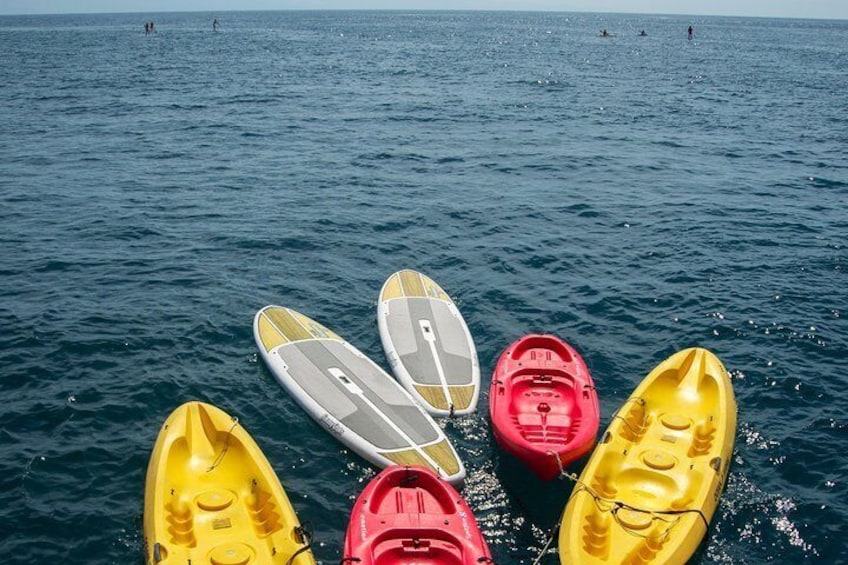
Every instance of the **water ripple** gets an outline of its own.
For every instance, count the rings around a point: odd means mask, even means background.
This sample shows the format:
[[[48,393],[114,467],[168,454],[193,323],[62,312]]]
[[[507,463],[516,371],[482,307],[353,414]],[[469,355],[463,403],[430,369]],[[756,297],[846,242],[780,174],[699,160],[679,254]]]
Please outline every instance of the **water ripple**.
[[[847,229],[843,47],[831,40],[847,30],[841,21],[699,18],[705,39],[685,41],[686,17],[539,13],[307,12],[226,14],[216,35],[204,14],[168,14],[155,36],[144,36],[135,15],[0,17],[1,99],[4,135],[0,137],[0,282],[0,362],[4,409],[0,414],[0,521],[15,525],[0,550],[25,562],[51,563],[87,555],[115,564],[141,562],[144,472],[158,428],[175,405],[193,399],[212,402],[240,418],[278,472],[301,519],[315,525],[317,559],[338,562],[352,502],[376,470],[327,436],[280,387],[257,356],[250,325],[255,310],[270,302],[293,307],[331,327],[387,368],[375,323],[376,294],[388,274],[405,267],[428,272],[453,295],[476,340],[484,386],[478,413],[442,424],[469,469],[464,490],[498,562],[530,564],[542,550],[570,492],[570,483],[528,481],[527,470],[501,452],[492,438],[486,408],[488,381],[502,349],[525,332],[555,332],[581,351],[597,384],[604,425],[650,369],[678,348],[699,345],[715,350],[730,370],[739,406],[739,424],[728,488],[695,563],[839,562],[848,520],[848,448],[841,399],[848,342],[844,300]],[[602,28],[621,30],[611,42],[595,37]]]

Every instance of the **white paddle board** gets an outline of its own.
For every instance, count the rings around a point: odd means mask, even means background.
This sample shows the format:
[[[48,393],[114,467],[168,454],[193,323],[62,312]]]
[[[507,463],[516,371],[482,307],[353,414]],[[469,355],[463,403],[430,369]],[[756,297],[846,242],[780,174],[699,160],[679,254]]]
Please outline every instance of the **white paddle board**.
[[[466,472],[455,450],[441,429],[434,421],[396,381],[365,355],[324,326],[293,310],[277,306],[267,306],[259,311],[254,318],[254,336],[260,352],[268,367],[280,383],[309,415],[341,442],[377,467],[418,464],[429,468],[453,484],[461,483]]]
[[[480,390],[480,372],[478,359],[473,340],[466,324],[454,302],[440,286],[427,276],[414,270],[402,270],[390,276],[382,287],[377,307],[378,325],[382,343],[392,369],[399,382],[432,414],[441,416],[472,413],[476,408]]]

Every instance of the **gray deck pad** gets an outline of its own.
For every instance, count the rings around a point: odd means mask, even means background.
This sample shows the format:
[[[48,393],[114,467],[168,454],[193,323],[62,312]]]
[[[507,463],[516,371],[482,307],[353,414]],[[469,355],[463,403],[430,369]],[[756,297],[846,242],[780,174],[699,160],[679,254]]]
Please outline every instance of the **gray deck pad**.
[[[393,344],[401,361],[411,376],[417,383],[425,385],[441,385],[435,359],[429,342],[425,340],[419,324],[419,320],[428,320],[435,335],[434,345],[446,378],[447,386],[472,385],[473,368],[467,334],[461,321],[451,313],[448,304],[443,301],[426,298],[411,297],[391,300],[387,320],[387,328]]]
[[[302,389],[335,418],[378,448],[385,450],[407,448],[411,445],[376,412],[369,402],[384,414],[414,442],[419,445],[430,443],[439,438],[438,432],[393,379],[368,361],[355,355],[340,342],[331,340],[307,340],[284,345],[276,350],[288,367],[288,372]],[[352,391],[362,390],[361,396]]]

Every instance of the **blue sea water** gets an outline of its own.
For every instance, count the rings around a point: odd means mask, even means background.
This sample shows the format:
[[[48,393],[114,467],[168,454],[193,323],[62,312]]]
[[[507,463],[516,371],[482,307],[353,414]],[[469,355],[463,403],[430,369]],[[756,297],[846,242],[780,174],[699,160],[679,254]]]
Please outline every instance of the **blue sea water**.
[[[848,440],[846,410],[848,215],[848,22],[552,13],[397,12],[276,12],[0,17],[0,555],[13,563],[141,564],[144,473],[159,427],[174,407],[193,398],[213,403],[240,419],[277,471],[302,521],[312,523],[317,560],[337,563],[352,501],[375,470],[320,429],[300,410],[258,359],[251,328],[254,311],[269,303],[291,306],[335,330],[387,369],[374,318],[377,294],[386,276],[403,267],[425,271],[455,297],[477,344],[485,386],[477,414],[442,422],[470,471],[463,489],[499,564],[531,564],[542,549],[572,487],[566,479],[542,484],[498,450],[489,430],[486,387],[500,350],[525,332],[555,332],[583,353],[601,398],[602,426],[650,369],[677,349],[697,345],[713,349],[732,373],[740,420],[728,486],[695,563],[846,563],[844,534],[848,529]],[[151,19],[159,31],[145,37],[142,25]],[[541,563],[559,563],[552,550]]]

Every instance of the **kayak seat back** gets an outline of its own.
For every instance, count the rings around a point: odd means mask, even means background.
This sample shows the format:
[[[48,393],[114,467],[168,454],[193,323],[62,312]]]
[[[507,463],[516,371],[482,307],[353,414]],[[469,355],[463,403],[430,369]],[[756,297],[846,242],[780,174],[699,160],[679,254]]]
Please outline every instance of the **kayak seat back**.
[[[534,335],[521,341],[510,353],[509,358],[512,360],[522,360],[526,362],[533,363],[555,362],[562,363],[571,363],[574,359],[569,349],[560,340],[543,335]]]
[[[398,481],[385,481],[376,489],[368,502],[368,512],[375,515],[418,515],[422,517],[439,517],[456,514],[457,510],[456,503],[450,496],[450,492],[438,483],[439,479],[431,474],[414,472],[404,476]]]
[[[463,544],[443,531],[436,529],[415,529],[408,531],[392,530],[381,536],[373,543],[373,565],[399,565],[409,563],[417,565],[462,565],[467,562],[465,558]]]

